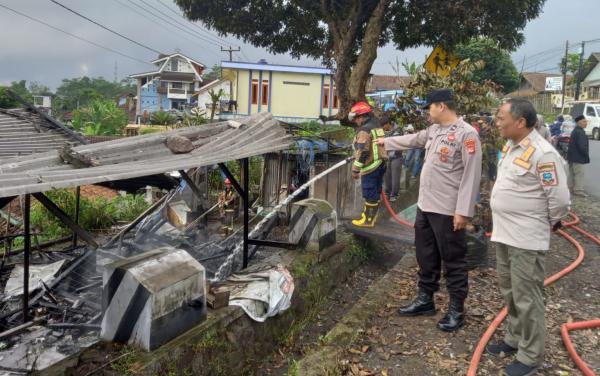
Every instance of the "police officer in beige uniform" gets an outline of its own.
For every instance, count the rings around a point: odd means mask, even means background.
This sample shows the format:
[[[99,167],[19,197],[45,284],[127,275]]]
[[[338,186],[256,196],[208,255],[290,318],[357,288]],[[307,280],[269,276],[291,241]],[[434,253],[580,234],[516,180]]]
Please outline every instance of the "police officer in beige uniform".
[[[401,316],[431,315],[435,314],[433,294],[438,290],[442,264],[450,299],[448,312],[438,323],[438,328],[447,331],[454,331],[464,324],[464,301],[468,292],[468,275],[466,257],[465,225],[474,214],[474,206],[480,183],[482,158],[480,141],[476,130],[470,125],[457,116],[452,91],[448,89],[438,89],[428,94],[425,108],[429,108],[429,112],[433,125],[415,134],[386,138],[380,141],[388,151],[418,148],[425,148],[425,160],[420,178],[420,186],[417,215],[415,223],[415,238],[416,254],[419,267],[418,295],[411,304],[398,310]]]
[[[535,130],[536,112],[531,103],[523,99],[511,99],[498,110],[496,122],[502,137],[508,140],[498,167],[498,176],[491,195],[491,205],[493,221],[492,241],[496,243],[497,268],[500,288],[508,308],[507,330],[503,341],[488,346],[487,351],[493,355],[517,353],[516,360],[504,369],[504,375],[521,376],[533,374],[542,362],[546,332],[544,316],[543,287],[546,254],[549,248],[551,229],[556,230],[561,226],[561,219],[569,213],[570,200],[564,162],[554,147]]]

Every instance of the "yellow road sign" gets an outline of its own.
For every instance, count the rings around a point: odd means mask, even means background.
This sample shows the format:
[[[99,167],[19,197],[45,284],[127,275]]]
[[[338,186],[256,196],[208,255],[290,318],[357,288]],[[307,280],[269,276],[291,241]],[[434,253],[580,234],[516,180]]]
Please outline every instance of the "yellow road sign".
[[[457,57],[441,48],[440,46],[436,46],[432,52],[428,57],[424,65],[427,70],[431,72],[436,73],[444,77],[448,76],[452,70],[458,65],[459,61]]]

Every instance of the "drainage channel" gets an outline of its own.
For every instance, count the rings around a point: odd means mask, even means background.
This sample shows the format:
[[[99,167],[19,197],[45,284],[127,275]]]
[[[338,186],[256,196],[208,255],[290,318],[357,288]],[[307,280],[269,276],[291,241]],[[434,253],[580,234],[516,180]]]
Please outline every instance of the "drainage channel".
[[[371,242],[361,237],[357,237],[354,241],[363,242],[364,253],[358,256],[363,258],[363,263],[349,276],[345,282],[339,285],[324,299],[309,310],[308,314],[294,322],[276,350],[256,367],[256,375],[268,375],[281,376],[291,374],[296,361],[300,359],[312,348],[319,346],[321,340],[354,305],[369,288],[371,284],[387,273],[402,257],[411,246],[404,242],[397,241],[385,242]]]

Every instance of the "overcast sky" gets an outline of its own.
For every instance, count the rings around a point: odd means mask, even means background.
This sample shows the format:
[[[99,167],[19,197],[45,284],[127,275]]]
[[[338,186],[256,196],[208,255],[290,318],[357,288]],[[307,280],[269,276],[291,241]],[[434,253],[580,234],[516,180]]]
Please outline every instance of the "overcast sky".
[[[156,58],[156,53],[127,41],[71,13],[48,0],[0,0],[0,5],[4,5],[66,31],[127,55],[140,61],[130,59],[89,44],[30,20],[0,7],[0,85],[16,80],[37,81],[54,89],[63,79],[84,76],[102,76],[111,81],[116,75],[119,80],[130,74],[151,70],[152,66],[144,62]],[[178,48],[185,54],[209,66],[227,59],[227,54],[220,51],[221,46],[241,47],[242,51],[234,54],[234,60],[256,61],[264,57],[269,63],[317,65],[314,61],[305,59],[297,61],[286,55],[270,55],[266,51],[246,45],[235,39],[210,36],[197,26],[192,26],[174,14],[179,11],[171,0],[57,0],[65,5],[139,42],[152,49],[164,52],[171,52]],[[600,31],[587,15],[600,15],[600,0],[547,0],[543,12],[539,18],[529,23],[525,30],[526,42],[512,55],[518,70],[531,71],[554,71],[564,51],[565,40],[573,43],[600,38]],[[422,63],[431,49],[423,47],[400,52],[390,45],[380,49],[372,73],[394,74],[389,62],[396,60]],[[600,51],[600,42],[586,43],[586,56],[591,52]],[[157,15],[164,21],[157,22]]]

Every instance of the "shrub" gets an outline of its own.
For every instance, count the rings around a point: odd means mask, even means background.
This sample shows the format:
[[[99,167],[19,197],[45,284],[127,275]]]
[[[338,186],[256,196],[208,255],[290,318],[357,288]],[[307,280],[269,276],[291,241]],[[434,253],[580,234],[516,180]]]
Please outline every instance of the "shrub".
[[[143,195],[129,195],[120,196],[110,200],[102,197],[92,198],[81,197],[79,221],[80,226],[88,230],[106,230],[119,221],[131,221],[150,206],[144,200]],[[40,241],[50,240],[66,236],[70,233],[70,229],[45,208],[41,203],[34,201],[32,205],[31,216],[31,223],[36,232],[41,232]],[[75,189],[60,189],[47,192],[46,195],[60,208],[66,213],[74,217],[75,207]]]

